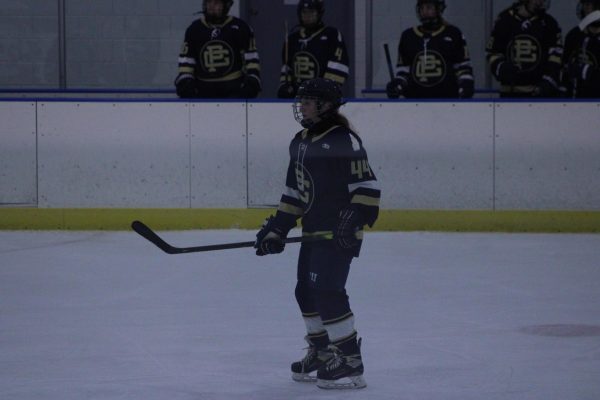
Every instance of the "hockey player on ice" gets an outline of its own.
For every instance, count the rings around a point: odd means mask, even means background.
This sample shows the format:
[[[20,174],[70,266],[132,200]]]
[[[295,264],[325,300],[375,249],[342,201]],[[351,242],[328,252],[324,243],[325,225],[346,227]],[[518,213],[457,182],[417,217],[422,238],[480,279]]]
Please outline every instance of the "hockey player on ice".
[[[359,256],[364,225],[372,226],[377,218],[379,210],[380,191],[361,140],[349,126],[349,121],[338,111],[343,102],[339,85],[331,80],[318,78],[303,82],[298,91],[294,106],[294,117],[305,128],[296,134],[289,147],[290,162],[287,171],[285,188],[276,214],[267,219],[258,234],[255,245],[257,255],[280,253],[284,250],[283,240],[301,217],[303,235],[328,235],[334,240],[324,240],[302,243],[297,267],[297,283],[295,294],[306,329],[306,340],[309,346],[305,358],[291,365],[292,379],[302,382],[316,382],[319,388],[362,388],[366,386],[360,344],[354,325],[354,316],[345,287],[352,259]]]

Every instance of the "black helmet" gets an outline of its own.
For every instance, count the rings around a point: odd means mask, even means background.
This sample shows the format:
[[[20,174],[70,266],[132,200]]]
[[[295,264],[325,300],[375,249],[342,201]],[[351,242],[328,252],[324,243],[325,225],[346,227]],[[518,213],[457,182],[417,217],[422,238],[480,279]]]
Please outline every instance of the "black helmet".
[[[312,99],[317,101],[318,118],[325,119],[330,115],[336,112],[340,106],[344,104],[341,88],[339,84],[332,80],[323,78],[316,78],[302,82],[297,92],[296,99],[294,106],[294,114],[295,118],[303,127],[308,128],[314,124],[314,122],[305,118],[300,110],[300,106],[302,99]],[[325,103],[330,103],[332,107],[322,110]]]
[[[441,25],[442,21],[442,15],[446,7],[445,0],[417,0],[416,9],[416,13],[418,18],[421,22],[425,28],[432,29],[436,29]],[[421,6],[425,4],[433,4],[436,8],[437,12],[437,16],[432,18],[432,17],[425,18],[421,16]]]
[[[600,0],[580,0],[577,6],[577,10],[576,12],[579,19],[583,19],[586,15],[584,15],[583,5],[586,3],[592,4],[593,8],[593,10],[600,10]]]
[[[233,0],[221,0],[223,4],[223,15],[219,17],[209,17],[206,12],[207,9],[206,4],[206,0],[203,0],[203,12],[207,21],[214,23],[220,23],[224,21],[228,15],[230,9],[233,4]]]
[[[524,5],[527,12],[531,14],[541,14],[546,12],[546,11],[550,9],[551,4],[551,0],[544,0],[544,1],[540,8],[535,8],[537,9],[531,10],[529,8],[529,1],[531,0],[519,0],[513,5],[515,6]]]
[[[302,10],[307,9],[316,10],[318,15],[318,20],[320,24],[322,17],[324,13],[324,4],[323,0],[299,0],[297,7],[297,14],[298,20],[300,25],[302,25],[302,17],[301,19]]]

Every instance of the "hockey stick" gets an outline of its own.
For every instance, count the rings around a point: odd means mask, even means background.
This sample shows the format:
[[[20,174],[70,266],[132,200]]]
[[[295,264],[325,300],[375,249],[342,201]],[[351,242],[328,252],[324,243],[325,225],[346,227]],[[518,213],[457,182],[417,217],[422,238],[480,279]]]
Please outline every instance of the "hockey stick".
[[[390,81],[391,81],[395,78],[393,70],[393,66],[390,53],[388,44],[384,43],[383,45],[387,64],[388,70],[390,77]]]
[[[134,231],[155,245],[168,254],[179,254],[197,252],[201,252],[240,248],[249,247],[253,247],[256,241],[238,242],[202,246],[184,247],[176,247],[169,244],[160,237],[149,227],[140,221],[133,221],[131,226]],[[299,243],[326,240],[331,239],[331,235],[314,235],[316,236],[293,237],[287,238],[283,241],[286,243]]]

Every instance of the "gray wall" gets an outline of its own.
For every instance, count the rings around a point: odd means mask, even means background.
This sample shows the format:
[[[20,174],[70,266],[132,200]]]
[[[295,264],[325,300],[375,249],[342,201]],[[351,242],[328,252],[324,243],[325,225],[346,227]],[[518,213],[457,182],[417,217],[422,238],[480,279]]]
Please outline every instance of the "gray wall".
[[[177,57],[185,29],[193,19],[198,18],[192,14],[201,8],[201,0],[64,0],[66,11],[66,79],[68,88],[143,88],[172,89],[172,83],[177,71]],[[58,43],[59,35],[58,0],[0,0],[0,89],[59,88],[59,58]],[[347,39],[350,45],[354,45],[355,53],[353,72],[356,79],[356,97],[365,88],[383,88],[388,78],[381,43],[390,42],[394,57],[400,32],[416,23],[414,1],[382,0],[355,0],[356,37]],[[510,4],[511,0],[449,0],[446,16],[449,21],[461,27],[467,38],[475,68],[477,88],[485,87],[487,70],[484,59],[484,48],[487,38],[486,26],[491,24],[494,15]],[[551,12],[559,21],[565,32],[577,23],[574,0],[553,0]],[[239,15],[240,4],[245,0],[234,1],[233,15]],[[373,21],[367,18],[370,3],[373,11]],[[367,76],[371,65],[373,76]]]

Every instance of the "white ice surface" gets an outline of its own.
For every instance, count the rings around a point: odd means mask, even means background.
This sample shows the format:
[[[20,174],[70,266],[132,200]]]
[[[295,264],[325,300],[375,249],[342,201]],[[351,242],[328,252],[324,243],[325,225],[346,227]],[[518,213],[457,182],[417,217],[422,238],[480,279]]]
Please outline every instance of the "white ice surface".
[[[0,399],[7,400],[129,400],[274,399],[539,400],[600,400],[600,235],[389,233],[368,233],[361,257],[353,263],[347,285],[359,335],[363,337],[366,389],[358,391],[323,391],[310,384],[292,382],[288,364],[304,355],[304,329],[293,295],[298,245],[289,245],[281,256],[256,257],[250,248],[181,255],[166,255],[133,232],[0,232]],[[189,231],[161,233],[171,243],[182,246],[253,240],[254,231]]]

